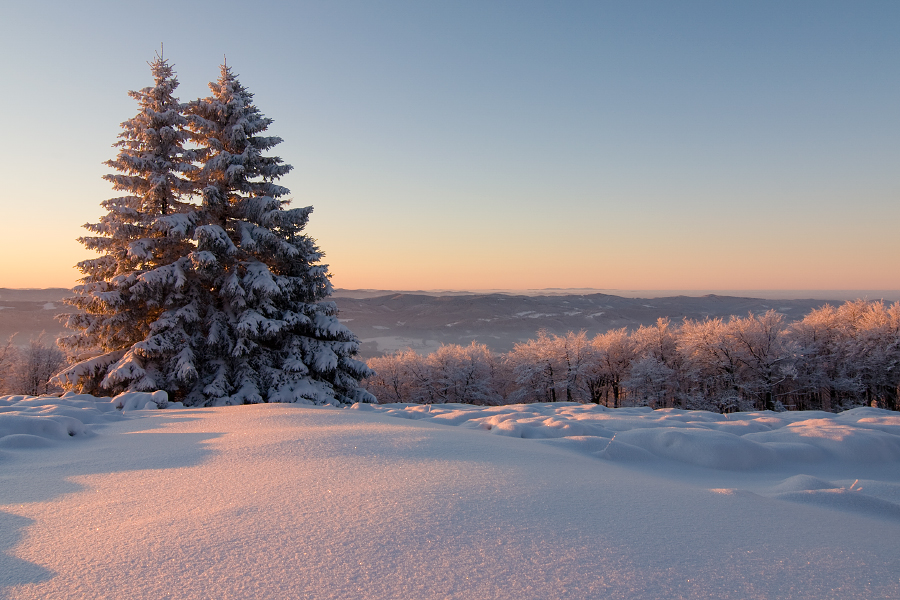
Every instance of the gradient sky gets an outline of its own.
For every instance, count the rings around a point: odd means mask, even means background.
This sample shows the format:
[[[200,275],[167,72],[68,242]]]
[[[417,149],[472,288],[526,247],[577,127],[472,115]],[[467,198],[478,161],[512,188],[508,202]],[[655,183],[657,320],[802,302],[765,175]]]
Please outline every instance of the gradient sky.
[[[206,95],[224,54],[284,142],[275,150],[296,169],[283,180],[297,205],[315,205],[307,232],[319,241],[338,287],[393,289],[578,287],[656,289],[900,289],[900,2],[598,2],[152,2],[34,2],[7,3],[0,24],[3,136],[0,152],[0,287],[72,286],[79,275],[72,265],[92,255],[74,240],[103,213],[99,202],[116,194],[103,179],[121,123],[138,109],[126,92],[152,84],[148,65],[161,41],[178,74],[182,101]]]

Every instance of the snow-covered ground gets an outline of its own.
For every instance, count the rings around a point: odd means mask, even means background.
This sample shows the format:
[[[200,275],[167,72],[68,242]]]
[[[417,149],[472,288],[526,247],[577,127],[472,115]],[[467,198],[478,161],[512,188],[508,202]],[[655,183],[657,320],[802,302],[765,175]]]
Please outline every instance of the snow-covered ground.
[[[865,408],[842,413],[748,413],[727,415],[673,410],[617,409],[567,404],[499,407],[358,405],[352,409],[275,404],[186,410],[156,410],[162,397],[137,394],[110,402],[83,396],[55,398],[0,397],[0,598],[866,598],[900,598],[900,414]]]

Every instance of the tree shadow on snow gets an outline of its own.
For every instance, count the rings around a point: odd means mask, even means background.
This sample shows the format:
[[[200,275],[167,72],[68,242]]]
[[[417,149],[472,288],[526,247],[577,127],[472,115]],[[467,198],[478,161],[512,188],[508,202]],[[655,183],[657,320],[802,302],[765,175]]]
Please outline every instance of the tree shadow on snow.
[[[55,573],[33,563],[12,556],[8,553],[18,542],[22,535],[23,530],[35,521],[30,519],[2,511],[0,511],[0,600],[7,597],[5,590],[12,586],[39,583],[51,580]]]
[[[62,495],[80,492],[88,488],[73,479],[82,476],[132,471],[189,467],[204,462],[212,452],[205,443],[221,435],[217,433],[190,433],[159,431],[165,424],[195,419],[180,412],[151,419],[139,418],[92,427],[99,434],[91,437],[74,437],[70,440],[50,442],[46,447],[0,451],[0,506],[14,509],[14,505],[49,501]],[[10,587],[46,582],[57,575],[39,565],[14,557],[10,553],[23,537],[25,528],[35,523],[33,519],[0,510],[0,600],[8,598]]]

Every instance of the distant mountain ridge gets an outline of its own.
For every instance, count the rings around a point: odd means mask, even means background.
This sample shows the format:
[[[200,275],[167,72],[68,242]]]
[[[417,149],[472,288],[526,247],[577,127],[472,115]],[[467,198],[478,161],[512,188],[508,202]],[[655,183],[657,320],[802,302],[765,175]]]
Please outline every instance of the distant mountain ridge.
[[[0,288],[0,305],[4,302],[20,301],[35,302],[54,302],[59,300],[72,294],[72,290],[67,288],[38,288],[22,289]]]
[[[773,309],[786,315],[789,320],[798,320],[812,310],[827,304],[841,304],[842,300],[776,300],[710,295],[698,297],[678,296],[648,299],[623,297],[605,294],[527,296],[502,294],[479,294],[444,296],[404,293],[363,298],[335,297],[341,317],[364,343],[363,354],[369,356],[408,347],[420,352],[429,352],[446,343],[465,344],[477,341],[498,352],[508,351],[517,343],[533,338],[542,329],[555,334],[585,330],[589,336],[624,327],[630,329],[655,323],[658,318],[666,317],[679,324],[684,318],[701,319],[760,313]]]
[[[900,289],[841,289],[837,290],[817,289],[772,290],[760,289],[678,289],[644,290],[584,288],[504,289],[482,289],[462,290],[454,289],[408,290],[358,289],[335,288],[333,296],[337,298],[352,298],[363,299],[398,294],[407,294],[433,296],[453,296],[501,294],[507,296],[577,296],[601,294],[627,298],[642,298],[649,299],[684,296],[691,297],[716,296],[767,299],[771,300],[784,299],[803,299],[826,300],[832,302],[854,300],[862,298],[872,300],[883,299],[887,302],[900,301]]]
[[[630,329],[652,324],[660,317],[666,317],[679,324],[684,318],[698,319],[747,315],[773,309],[786,315],[788,321],[799,320],[810,311],[827,303],[834,305],[840,304],[845,300],[795,299],[767,299],[718,295],[633,298],[601,293],[528,295],[507,293],[480,294],[457,292],[450,294],[391,292],[372,290],[337,290],[333,298],[340,310],[339,316],[362,341],[362,356],[368,357],[409,347],[419,352],[429,352],[444,344],[468,344],[475,340],[498,352],[508,351],[517,343],[534,338],[540,329],[556,334],[585,330],[589,336],[624,327]],[[71,293],[66,288],[26,289],[0,288],[0,341],[5,341],[12,333],[18,333],[15,342],[20,345],[43,332],[53,339],[67,330],[53,317],[69,308],[58,301]]]

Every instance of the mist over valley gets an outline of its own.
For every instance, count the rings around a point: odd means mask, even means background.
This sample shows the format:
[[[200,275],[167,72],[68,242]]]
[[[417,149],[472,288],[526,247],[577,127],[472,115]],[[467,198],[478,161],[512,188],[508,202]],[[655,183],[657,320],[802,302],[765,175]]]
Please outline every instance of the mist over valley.
[[[589,336],[624,327],[630,330],[655,323],[659,318],[668,318],[675,324],[686,318],[693,320],[763,313],[773,308],[791,320],[800,319],[809,312],[826,304],[838,305],[848,298],[847,292],[836,292],[833,299],[758,298],[711,294],[700,296],[677,295],[654,297],[630,297],[580,290],[585,293],[568,293],[564,290],[551,290],[478,293],[443,291],[435,292],[337,289],[331,298],[339,307],[339,318],[361,341],[360,355],[365,359],[406,348],[422,353],[432,352],[443,344],[466,345],[474,341],[484,344],[494,352],[509,352],[515,344],[535,338],[540,329],[557,335],[584,330]],[[61,301],[72,292],[66,288],[20,289],[0,288],[0,341],[16,333],[14,344],[23,345],[43,334],[51,340],[67,333],[65,327],[56,320],[55,315],[73,310]]]

